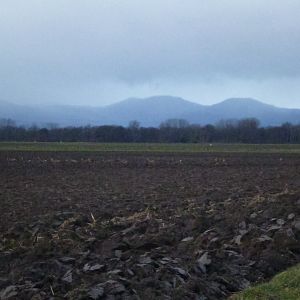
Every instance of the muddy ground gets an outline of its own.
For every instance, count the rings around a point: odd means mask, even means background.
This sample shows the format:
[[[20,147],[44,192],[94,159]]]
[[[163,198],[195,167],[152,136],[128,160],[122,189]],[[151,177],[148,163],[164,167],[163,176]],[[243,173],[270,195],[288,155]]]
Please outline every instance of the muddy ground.
[[[287,267],[300,262],[300,155],[258,154],[178,154],[66,153],[0,152],[0,299],[219,299],[224,299],[256,282],[265,280]]]

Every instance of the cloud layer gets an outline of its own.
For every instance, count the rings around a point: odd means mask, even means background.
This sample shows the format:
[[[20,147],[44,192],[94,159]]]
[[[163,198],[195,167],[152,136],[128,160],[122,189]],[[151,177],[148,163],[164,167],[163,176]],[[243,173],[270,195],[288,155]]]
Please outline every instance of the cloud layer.
[[[101,105],[132,96],[146,96],[157,93],[174,94],[203,102],[214,102],[238,93],[236,96],[266,97],[265,101],[286,106],[300,106],[299,88],[300,78],[300,2],[296,0],[279,1],[275,0],[258,1],[222,0],[100,0],[54,0],[48,1],[30,0],[26,1],[6,0],[0,2],[0,98],[17,102],[29,102],[33,103],[54,102]]]

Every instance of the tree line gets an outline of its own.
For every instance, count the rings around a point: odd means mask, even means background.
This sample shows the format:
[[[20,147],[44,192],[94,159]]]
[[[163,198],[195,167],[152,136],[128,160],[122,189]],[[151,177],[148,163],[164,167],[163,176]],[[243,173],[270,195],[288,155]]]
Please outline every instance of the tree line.
[[[194,124],[189,124],[186,120],[178,119],[171,119],[161,123],[159,127],[143,127],[136,121],[131,121],[127,127],[114,125],[96,126],[66,127],[60,127],[54,124],[50,124],[44,127],[33,126],[29,127],[17,126],[13,120],[7,119],[0,120],[0,141],[49,142],[122,142],[151,143],[258,143],[272,143],[276,144],[295,143],[300,143],[300,125],[293,125],[289,123],[285,123],[280,126],[265,127],[261,127],[258,120],[253,118],[238,120],[227,120],[221,121],[214,125],[207,125],[203,126]]]

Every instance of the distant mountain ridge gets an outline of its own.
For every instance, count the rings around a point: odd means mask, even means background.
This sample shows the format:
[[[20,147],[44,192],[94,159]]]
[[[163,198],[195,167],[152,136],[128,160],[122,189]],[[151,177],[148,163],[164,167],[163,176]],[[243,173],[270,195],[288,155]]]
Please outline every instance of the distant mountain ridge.
[[[29,126],[33,124],[44,126],[48,123],[55,123],[62,126],[105,125],[120,125],[127,126],[130,121],[135,120],[139,121],[142,126],[159,126],[160,123],[168,119],[177,118],[184,119],[191,123],[204,125],[209,124],[214,124],[220,120],[250,118],[256,118],[260,121],[262,126],[266,126],[281,125],[282,123],[289,122],[293,124],[300,124],[300,109],[295,109],[281,108],[261,102],[257,100],[249,98],[232,98],[213,105],[203,105],[188,101],[179,97],[165,96],[155,96],[147,98],[130,98],[117,103],[102,107],[77,106],[67,105],[50,105],[40,106],[21,105],[0,101],[0,118],[10,118],[16,121],[18,125],[22,125]]]

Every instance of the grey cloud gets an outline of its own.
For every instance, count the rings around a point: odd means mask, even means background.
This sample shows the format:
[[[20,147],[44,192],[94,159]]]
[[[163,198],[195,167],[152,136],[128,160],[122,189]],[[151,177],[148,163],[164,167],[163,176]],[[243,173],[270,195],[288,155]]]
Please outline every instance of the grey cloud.
[[[13,86],[29,98],[56,98],[69,96],[81,94],[93,85],[97,91],[109,86],[114,86],[123,90],[146,91],[145,85],[153,86],[158,82],[165,86],[186,84],[185,91],[189,82],[205,84],[221,77],[228,81],[235,80],[274,80],[300,77],[300,60],[297,59],[300,52],[300,2],[296,0],[279,1],[275,0],[258,1],[222,0],[100,0],[57,0],[45,1],[31,0],[25,1],[5,0],[0,2],[0,76],[1,86],[4,96],[18,98],[17,93],[13,91]]]

